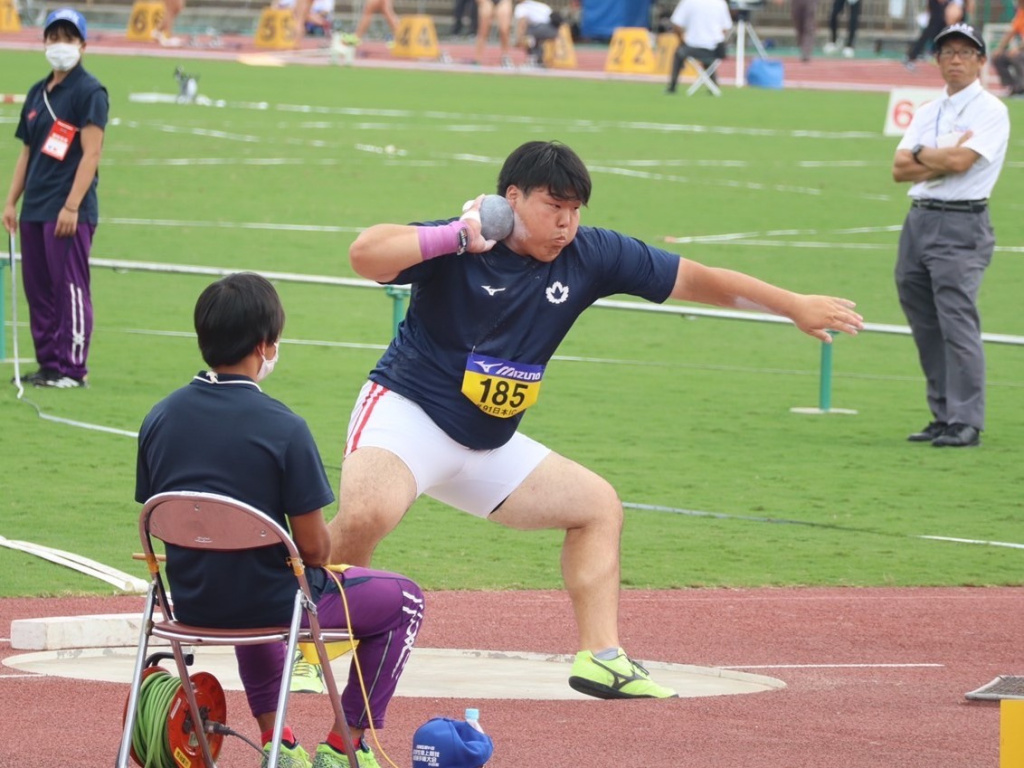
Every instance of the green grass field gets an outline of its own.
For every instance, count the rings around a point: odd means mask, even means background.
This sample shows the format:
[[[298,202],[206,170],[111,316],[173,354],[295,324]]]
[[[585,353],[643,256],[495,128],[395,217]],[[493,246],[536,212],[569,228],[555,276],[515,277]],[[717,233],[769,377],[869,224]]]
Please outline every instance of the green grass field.
[[[346,252],[358,229],[380,221],[403,222],[454,215],[465,199],[492,190],[500,162],[518,143],[556,138],[575,148],[591,168],[595,189],[583,223],[615,228],[706,263],[739,269],[796,290],[849,296],[870,322],[904,325],[891,277],[906,191],[889,174],[895,139],[882,136],[885,94],[731,90],[722,98],[664,98],[661,85],[318,67],[256,68],[221,62],[186,62],[204,94],[224,107],[131,102],[130,93],[176,92],[173,60],[88,56],[85,64],[109,86],[112,108],[101,169],[101,219],[93,257],[352,278]],[[1024,583],[1024,553],[1012,548],[929,540],[927,535],[1023,544],[1024,351],[1017,346],[989,344],[988,427],[981,450],[943,451],[904,442],[905,435],[929,421],[914,348],[908,336],[870,333],[836,339],[832,406],[858,410],[857,416],[795,416],[789,407],[818,405],[819,343],[784,325],[594,309],[580,321],[551,365],[543,397],[524,421],[524,431],[609,478],[626,503],[698,511],[716,517],[629,509],[623,545],[623,584],[648,588],[779,585],[980,585]],[[132,438],[44,420],[8,386],[0,397],[0,536],[70,550],[141,576],[129,555],[138,549]],[[88,391],[26,391],[26,398],[53,417],[134,432],[151,405],[203,367],[191,334],[191,308],[210,277],[93,269],[95,320]],[[264,388],[309,420],[332,478],[338,475],[348,414],[357,389],[391,335],[392,301],[380,290],[278,283],[288,314],[281,364]],[[423,500],[380,548],[376,565],[404,571],[431,588],[557,588],[559,534],[509,532]],[[1016,135],[991,207],[1000,245],[981,292],[986,332],[1024,335],[1019,309],[1024,282],[1024,142]],[[108,585],[0,547],[0,596],[109,592]],[[0,53],[0,93],[21,93],[47,70],[41,54]],[[0,151],[0,180],[6,188],[19,147],[13,135],[19,107],[0,104],[6,150]],[[22,357],[32,356],[26,305],[20,301],[18,334]],[[697,238],[689,244],[664,244],[665,236]],[[1019,125],[1024,105],[1013,101],[1010,116]],[[0,365],[5,383],[14,366]]]

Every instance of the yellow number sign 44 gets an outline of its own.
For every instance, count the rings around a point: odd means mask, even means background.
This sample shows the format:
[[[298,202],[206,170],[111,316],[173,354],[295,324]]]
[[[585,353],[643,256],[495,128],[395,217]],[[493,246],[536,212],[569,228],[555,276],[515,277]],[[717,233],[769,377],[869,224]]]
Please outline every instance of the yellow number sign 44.
[[[398,57],[436,60],[440,58],[440,51],[435,28],[432,18],[426,15],[401,16],[393,47],[391,51],[392,55]]]

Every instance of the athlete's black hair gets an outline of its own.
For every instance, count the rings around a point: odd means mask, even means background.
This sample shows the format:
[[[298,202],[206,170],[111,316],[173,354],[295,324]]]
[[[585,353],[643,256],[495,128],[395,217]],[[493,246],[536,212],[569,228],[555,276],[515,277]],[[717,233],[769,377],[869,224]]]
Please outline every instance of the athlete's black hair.
[[[533,189],[545,187],[554,198],[561,200],[577,200],[586,205],[590,198],[592,183],[588,170],[577,154],[567,146],[559,142],[532,141],[521,145],[508,156],[499,174],[496,192],[503,197],[510,186],[516,186],[525,194],[529,194]]]
[[[284,326],[285,314],[279,297],[271,282],[254,273],[236,273],[223,278],[207,287],[197,301],[194,312],[194,322],[200,350],[205,361],[211,368],[236,364],[252,352],[260,342],[273,343],[279,340]]]

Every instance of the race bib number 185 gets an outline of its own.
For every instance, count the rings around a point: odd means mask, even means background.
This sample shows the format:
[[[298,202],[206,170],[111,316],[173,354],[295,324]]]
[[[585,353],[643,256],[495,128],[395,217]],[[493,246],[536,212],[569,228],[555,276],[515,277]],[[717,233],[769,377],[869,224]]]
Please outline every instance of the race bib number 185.
[[[544,365],[529,365],[471,353],[467,359],[461,392],[486,414],[500,418],[510,418],[530,407],[537,401],[544,371]]]

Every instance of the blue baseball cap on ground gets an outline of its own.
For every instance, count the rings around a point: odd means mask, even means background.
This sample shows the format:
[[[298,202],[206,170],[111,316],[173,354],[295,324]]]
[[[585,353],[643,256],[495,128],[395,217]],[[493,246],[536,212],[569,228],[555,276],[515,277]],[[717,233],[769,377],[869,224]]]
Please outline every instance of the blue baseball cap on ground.
[[[419,728],[414,734],[413,741],[412,763],[414,768],[480,768],[489,760],[493,753],[493,742],[488,735],[477,730],[465,722],[444,718],[433,718]]]
[[[59,21],[64,21],[73,25],[77,30],[83,42],[87,39],[87,25],[85,17],[79,12],[71,8],[62,8],[50,12],[47,17],[44,26],[44,39],[47,31],[53,24]]]

